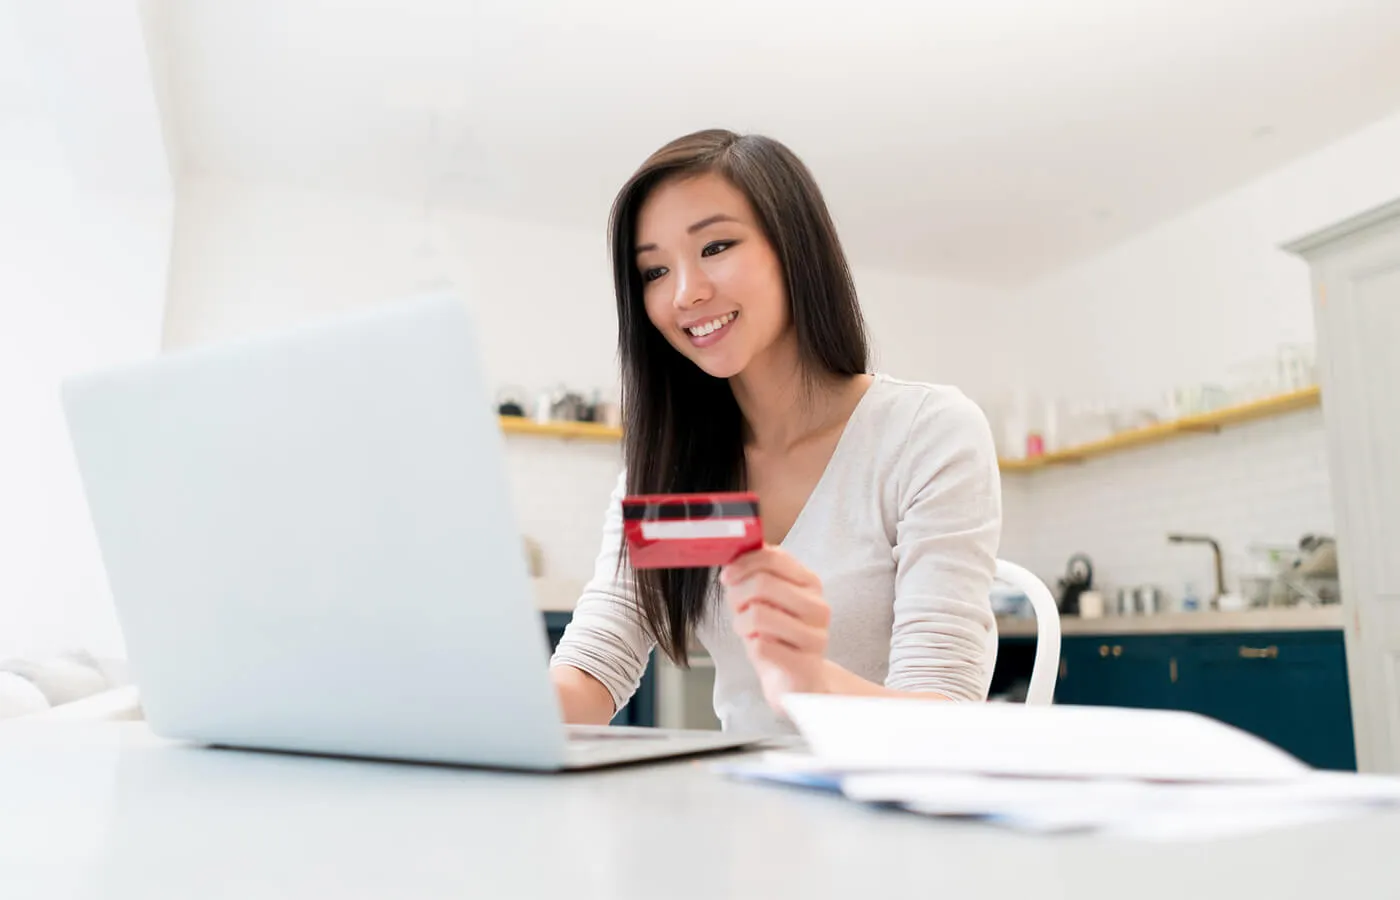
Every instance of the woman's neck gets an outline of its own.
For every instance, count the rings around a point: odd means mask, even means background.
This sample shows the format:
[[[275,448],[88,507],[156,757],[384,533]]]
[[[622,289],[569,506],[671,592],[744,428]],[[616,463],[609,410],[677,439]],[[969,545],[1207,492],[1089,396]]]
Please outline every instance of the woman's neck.
[[[781,453],[801,443],[812,436],[846,420],[866,386],[869,376],[837,376],[822,374],[809,380],[805,379],[794,335],[790,335],[763,355],[751,361],[742,373],[730,379],[730,385],[747,426],[748,443],[764,451]]]

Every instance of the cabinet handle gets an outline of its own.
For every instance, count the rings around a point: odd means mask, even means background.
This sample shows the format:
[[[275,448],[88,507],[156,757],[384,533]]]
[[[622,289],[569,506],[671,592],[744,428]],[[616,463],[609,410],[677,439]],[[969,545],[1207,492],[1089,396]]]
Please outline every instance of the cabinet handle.
[[[1271,645],[1266,647],[1258,648],[1243,646],[1239,646],[1239,657],[1247,659],[1270,659],[1277,658],[1279,654],[1279,648],[1275,645]]]
[[[1122,654],[1122,647],[1118,645],[1114,645],[1112,649],[1112,655],[1115,657],[1120,657]]]
[[[1176,657],[1171,657],[1169,663],[1170,683],[1177,683],[1178,679],[1178,665]]]
[[[1109,648],[1107,644],[1099,646],[1099,653],[1101,657],[1107,657],[1109,653]]]
[[[1067,676],[1067,659],[1062,657],[1060,661],[1059,672],[1060,679],[1064,680]]]

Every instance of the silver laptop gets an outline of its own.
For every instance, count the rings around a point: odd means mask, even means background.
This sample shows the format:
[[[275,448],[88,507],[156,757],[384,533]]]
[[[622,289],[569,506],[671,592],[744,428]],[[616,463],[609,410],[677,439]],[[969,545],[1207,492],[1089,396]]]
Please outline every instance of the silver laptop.
[[[63,404],[147,721],[157,734],[211,745],[538,770],[583,768],[730,748],[749,742],[733,735],[634,728],[565,728],[548,672],[548,638],[533,593],[508,493],[504,445],[482,372],[473,327],[461,299],[445,293],[394,303],[310,327],[186,352],[69,381]]]

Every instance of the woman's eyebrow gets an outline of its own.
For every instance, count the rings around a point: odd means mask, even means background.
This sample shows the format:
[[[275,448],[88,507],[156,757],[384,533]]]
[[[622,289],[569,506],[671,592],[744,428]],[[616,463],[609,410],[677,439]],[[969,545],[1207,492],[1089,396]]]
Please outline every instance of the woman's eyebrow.
[[[738,223],[740,220],[733,216],[722,213],[718,213],[695,222],[687,228],[687,233],[693,234],[711,225],[721,222],[733,222]],[[657,249],[657,245],[652,243],[637,246],[634,251],[637,255]]]
[[[687,229],[688,233],[693,234],[713,224],[720,222],[738,222],[738,219],[727,214],[719,213],[703,219],[691,225]]]

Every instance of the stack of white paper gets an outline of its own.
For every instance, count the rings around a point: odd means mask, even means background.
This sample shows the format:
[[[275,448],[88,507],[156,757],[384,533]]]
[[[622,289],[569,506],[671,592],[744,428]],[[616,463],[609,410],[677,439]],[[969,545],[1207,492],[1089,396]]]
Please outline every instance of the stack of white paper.
[[[961,704],[889,699],[796,695],[787,698],[787,710],[809,745],[811,754],[771,753],[755,763],[721,767],[733,775],[838,790],[856,801],[896,805],[914,812],[938,816],[973,817],[1019,829],[1043,832],[1092,830],[1141,839],[1199,839],[1332,818],[1377,806],[1400,806],[1400,779],[1315,771],[1255,736],[1202,716],[1183,712],[1086,707]]]

